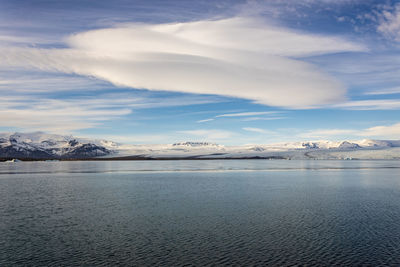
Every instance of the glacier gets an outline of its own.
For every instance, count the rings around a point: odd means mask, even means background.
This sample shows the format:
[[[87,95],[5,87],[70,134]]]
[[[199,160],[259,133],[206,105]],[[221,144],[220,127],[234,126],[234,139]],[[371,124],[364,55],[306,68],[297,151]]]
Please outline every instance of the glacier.
[[[80,138],[69,135],[59,135],[40,132],[32,133],[0,133],[0,157],[3,161],[13,158],[36,160],[61,159],[119,159],[123,160],[136,159],[243,159],[247,158],[274,159],[298,159],[321,160],[339,159],[343,160],[356,159],[400,159],[400,140],[375,140],[367,139],[355,141],[346,140],[342,141],[329,141],[325,140],[268,144],[253,144],[238,146],[226,146],[208,142],[179,142],[171,144],[137,145],[119,143],[107,140]]]

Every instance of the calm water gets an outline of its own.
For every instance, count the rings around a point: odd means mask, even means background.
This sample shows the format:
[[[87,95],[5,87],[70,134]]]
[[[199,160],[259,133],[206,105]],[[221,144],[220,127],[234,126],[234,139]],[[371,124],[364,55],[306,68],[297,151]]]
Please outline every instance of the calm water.
[[[224,161],[176,161],[44,162],[0,163],[0,266],[31,266],[156,265],[160,266],[199,265],[272,265],[287,266],[299,264],[310,265],[400,265],[400,161],[301,161],[228,160]]]

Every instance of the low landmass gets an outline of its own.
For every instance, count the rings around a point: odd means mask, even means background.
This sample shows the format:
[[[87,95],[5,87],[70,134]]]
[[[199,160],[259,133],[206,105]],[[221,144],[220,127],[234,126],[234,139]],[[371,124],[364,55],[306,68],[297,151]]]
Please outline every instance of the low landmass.
[[[356,141],[328,141],[324,140],[316,141],[291,142],[285,143],[257,145],[227,146],[206,142],[183,142],[171,144],[151,145],[138,145],[122,144],[106,140],[93,140],[71,136],[48,134],[41,132],[33,133],[0,133],[0,160],[4,161],[12,159],[29,160],[33,161],[38,160],[199,160],[222,159],[312,159],[318,160],[333,159],[353,160],[360,159],[400,159],[400,140],[373,140],[367,139]]]

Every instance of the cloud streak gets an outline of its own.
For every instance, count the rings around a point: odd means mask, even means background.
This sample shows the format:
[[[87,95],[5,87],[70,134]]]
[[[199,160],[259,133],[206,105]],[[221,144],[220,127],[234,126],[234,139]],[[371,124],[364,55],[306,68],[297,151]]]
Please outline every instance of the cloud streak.
[[[91,128],[100,126],[102,122],[114,119],[118,117],[130,114],[131,110],[127,108],[111,107],[106,108],[100,104],[93,103],[83,100],[66,100],[42,99],[31,97],[21,97],[15,96],[13,97],[0,97],[0,127],[12,127],[27,131],[37,130],[55,132],[60,133],[71,132],[75,130]]]
[[[386,126],[378,126],[369,128],[365,130],[361,133],[361,135],[371,137],[377,137],[392,138],[399,139],[400,133],[400,123],[397,123],[392,125]]]
[[[198,129],[196,130],[195,130],[178,131],[179,134],[184,134],[187,139],[188,135],[190,138],[205,141],[203,140],[215,141],[219,140],[219,141],[228,139],[234,136],[236,134],[230,131],[215,129]]]
[[[396,87],[394,88],[390,88],[378,90],[370,91],[363,93],[366,95],[387,95],[396,94],[400,94],[400,87]]]
[[[393,139],[399,139],[400,133],[400,123],[396,123],[392,125],[386,125],[376,126],[368,128],[358,130],[354,129],[318,129],[301,134],[296,135],[301,138],[311,139],[314,138],[330,139],[334,138],[335,139],[339,138],[342,139],[347,137],[358,138],[363,138],[367,137],[370,138]]]
[[[106,121],[116,120],[129,115],[135,110],[152,108],[169,107],[191,105],[210,103],[217,103],[218,99],[198,97],[171,97],[162,99],[153,97],[141,97],[126,93],[117,93],[111,94],[107,93],[105,94],[98,94],[94,97],[73,97],[62,99],[47,98],[40,95],[16,95],[0,96],[0,127],[11,127],[26,131],[46,131],[63,134],[67,132],[70,133],[77,130],[100,127],[101,128]]]
[[[206,119],[195,121],[198,123],[202,123],[212,121],[215,119],[211,118],[210,119]]]
[[[265,112],[246,112],[236,113],[232,113],[217,115],[216,118],[221,117],[242,117],[255,116],[262,115],[273,114],[282,113],[278,111],[267,111]]]
[[[349,129],[318,129],[316,130],[310,131],[305,133],[299,134],[298,137],[303,138],[309,139],[313,139],[318,138],[316,139],[322,138],[324,139],[329,138],[347,136],[359,135],[360,131]]]
[[[397,4],[389,10],[384,10],[381,15],[379,19],[380,19],[380,22],[377,28],[378,32],[382,33],[383,35],[389,39],[392,39],[398,42],[400,42],[400,4]]]
[[[366,51],[365,47],[338,37],[313,35],[267,24],[259,20],[239,17],[221,20],[166,24],[124,24],[111,28],[89,31],[70,36],[66,41],[69,49],[0,48],[0,65],[28,68],[35,68],[45,71],[52,71],[77,74],[101,79],[112,83],[116,86],[200,94],[213,94],[248,99],[260,104],[290,108],[310,108],[344,101],[346,90],[342,84],[333,78],[317,69],[314,65],[304,62],[300,58],[305,56],[348,51]]]
[[[258,133],[263,134],[276,134],[275,132],[259,128],[249,127],[243,127],[245,128],[241,128],[246,131]]]
[[[400,108],[400,100],[394,99],[381,99],[377,100],[367,100],[351,101],[336,105],[333,107],[338,108],[350,110],[399,110]]]
[[[281,111],[267,111],[263,112],[247,112],[233,113],[229,113],[217,115],[212,118],[205,119],[196,121],[198,123],[202,123],[212,121],[219,118],[232,118],[243,117],[242,121],[266,120],[273,120],[282,119],[285,117],[255,117],[253,116],[268,115],[274,115],[279,114],[284,112]]]

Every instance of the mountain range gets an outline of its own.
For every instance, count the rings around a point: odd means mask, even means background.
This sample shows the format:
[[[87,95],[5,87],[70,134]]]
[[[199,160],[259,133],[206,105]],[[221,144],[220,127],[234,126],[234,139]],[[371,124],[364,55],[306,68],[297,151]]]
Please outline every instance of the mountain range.
[[[282,159],[400,159],[400,140],[374,140],[366,139],[358,141],[318,141],[292,142],[273,144],[259,145],[225,146],[207,142],[181,142],[172,144],[156,145],[140,145],[122,144],[105,140],[95,140],[38,132],[33,133],[0,133],[0,158],[4,160],[13,158],[34,160],[55,159],[168,159],[216,159],[249,158]]]

